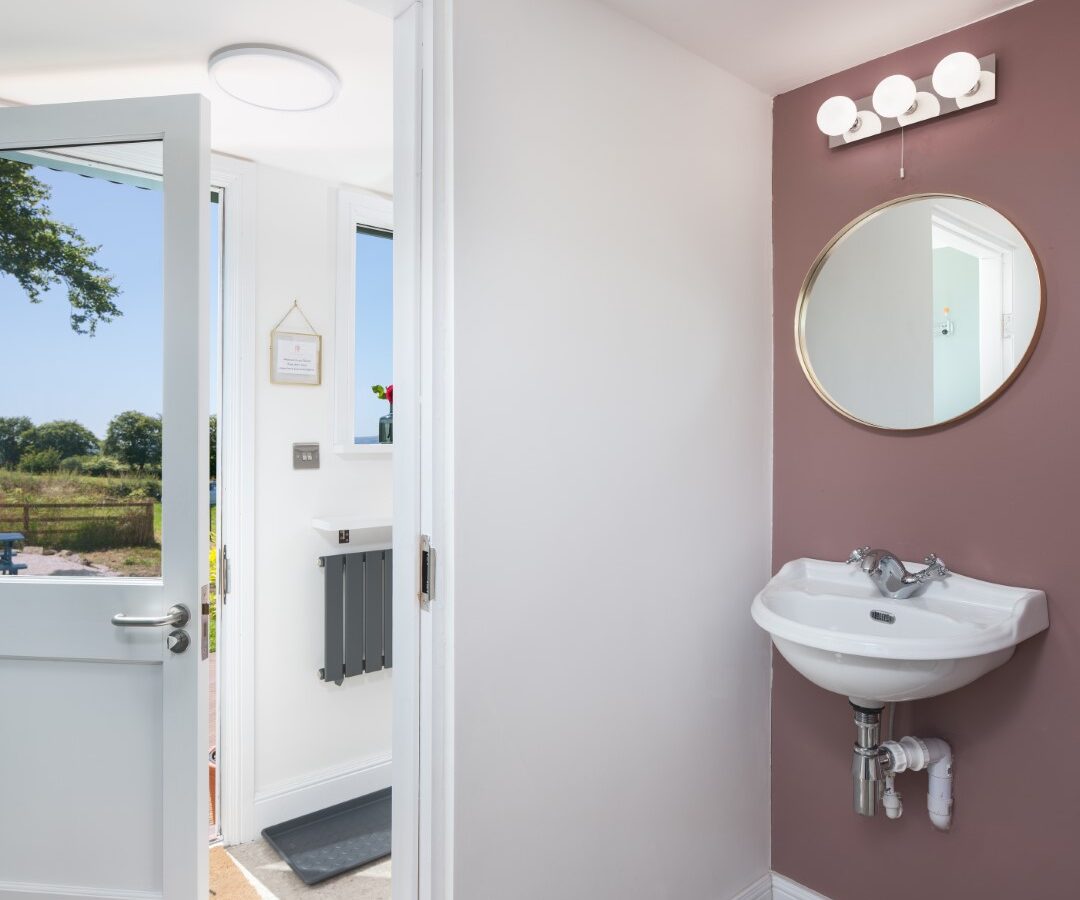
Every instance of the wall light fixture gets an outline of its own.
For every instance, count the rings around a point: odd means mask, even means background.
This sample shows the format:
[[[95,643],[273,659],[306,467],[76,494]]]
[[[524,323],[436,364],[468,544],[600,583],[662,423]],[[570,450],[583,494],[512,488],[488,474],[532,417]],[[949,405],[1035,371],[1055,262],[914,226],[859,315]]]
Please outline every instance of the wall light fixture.
[[[968,52],[951,53],[939,62],[932,75],[915,80],[903,74],[890,75],[879,83],[871,96],[856,101],[846,96],[833,96],[824,101],[818,109],[817,122],[819,130],[829,138],[829,147],[835,148],[873,136],[963,110],[996,99],[996,55],[992,54],[979,58]]]

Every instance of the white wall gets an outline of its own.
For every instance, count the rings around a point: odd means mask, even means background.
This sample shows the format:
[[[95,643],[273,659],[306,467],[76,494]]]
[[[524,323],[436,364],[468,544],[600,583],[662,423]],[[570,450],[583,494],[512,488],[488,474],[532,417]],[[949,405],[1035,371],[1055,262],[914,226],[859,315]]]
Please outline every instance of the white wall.
[[[770,205],[771,105],[769,98],[645,29],[588,0],[454,0],[455,279],[455,896],[465,900],[727,898],[761,876],[769,863],[769,651],[767,637],[749,620],[749,601],[770,575],[771,365]]]
[[[258,169],[258,321],[260,356],[256,363],[255,508],[256,816],[258,828],[389,784],[389,766],[364,774],[364,767],[390,759],[392,701],[390,672],[350,678],[340,687],[318,681],[317,672],[323,663],[322,570],[316,566],[316,557],[339,550],[310,526],[312,518],[362,512],[373,517],[391,514],[391,462],[387,459],[342,460],[331,452],[331,382],[333,371],[335,189],[330,183],[261,165]],[[265,352],[271,330],[296,298],[323,339],[323,385],[316,387],[271,384]],[[290,446],[297,441],[320,441],[323,462],[319,471],[293,471]]]

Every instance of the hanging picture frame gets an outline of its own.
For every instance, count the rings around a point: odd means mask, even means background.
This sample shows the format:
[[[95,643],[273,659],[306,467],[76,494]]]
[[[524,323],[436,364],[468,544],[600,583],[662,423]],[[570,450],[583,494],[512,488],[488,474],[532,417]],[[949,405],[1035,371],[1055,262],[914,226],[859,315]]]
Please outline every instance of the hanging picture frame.
[[[270,378],[272,383],[307,385],[321,385],[322,347],[322,337],[315,330],[296,300],[293,305],[279,321],[272,331],[270,341]],[[302,319],[308,330],[283,330],[282,326],[295,313]]]

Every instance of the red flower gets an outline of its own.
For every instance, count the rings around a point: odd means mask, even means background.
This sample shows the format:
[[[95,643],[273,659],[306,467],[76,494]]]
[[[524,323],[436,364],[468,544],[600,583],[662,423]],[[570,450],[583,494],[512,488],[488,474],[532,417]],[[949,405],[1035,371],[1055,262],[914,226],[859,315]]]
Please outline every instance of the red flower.
[[[392,384],[386,387],[386,398],[389,402],[392,407],[393,403],[393,386]]]

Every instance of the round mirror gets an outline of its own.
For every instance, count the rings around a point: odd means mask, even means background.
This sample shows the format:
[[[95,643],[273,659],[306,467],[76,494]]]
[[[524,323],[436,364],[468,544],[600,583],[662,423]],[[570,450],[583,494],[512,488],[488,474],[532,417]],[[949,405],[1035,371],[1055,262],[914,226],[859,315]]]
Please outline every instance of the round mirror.
[[[838,412],[861,423],[885,429],[914,430],[939,425],[966,416],[994,399],[1016,376],[1032,352],[1043,321],[1044,291],[1039,265],[1026,239],[1008,219],[986,204],[957,196],[936,194],[907,197],[869,211],[838,234],[820,254],[804,282],[796,314],[796,341],[801,364],[814,389]]]

